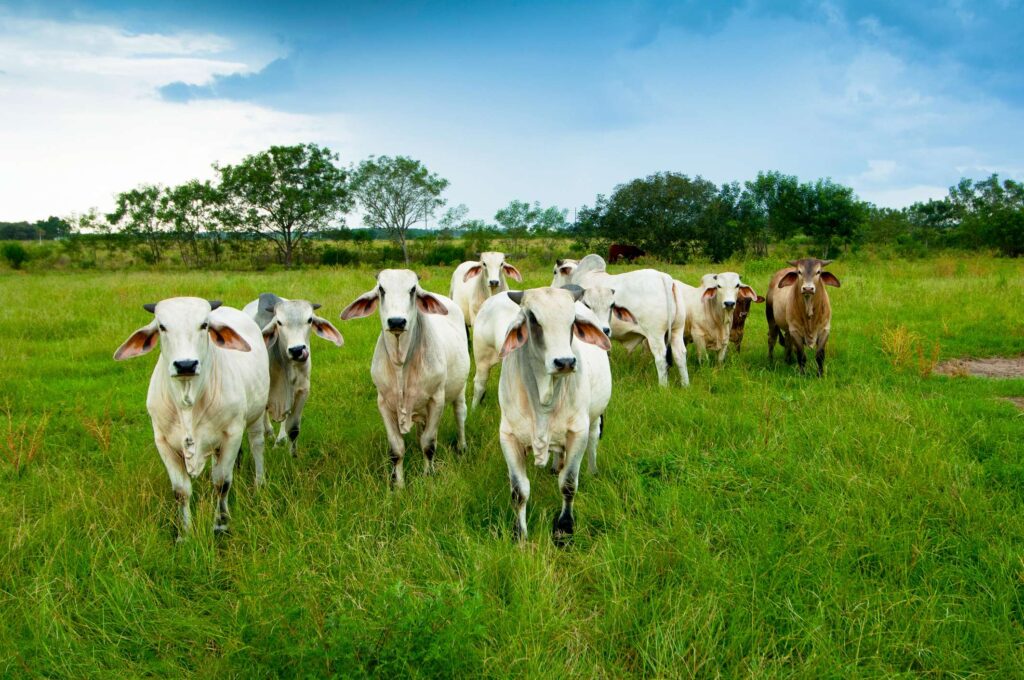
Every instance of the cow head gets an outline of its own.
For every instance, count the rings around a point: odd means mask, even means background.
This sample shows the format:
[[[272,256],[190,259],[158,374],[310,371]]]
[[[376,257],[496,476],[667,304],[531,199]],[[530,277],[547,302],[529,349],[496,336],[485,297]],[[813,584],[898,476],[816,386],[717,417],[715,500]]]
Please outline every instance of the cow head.
[[[610,350],[610,342],[607,336],[592,322],[576,314],[575,303],[582,293],[580,289],[574,292],[565,289],[549,288],[539,288],[526,291],[514,291],[508,293],[510,299],[520,305],[520,312],[509,326],[501,351],[502,358],[528,344],[534,356],[540,359],[547,374],[556,377],[576,372],[577,359],[572,347],[572,337],[577,338],[606,350]]]
[[[340,315],[343,320],[366,317],[379,308],[382,330],[397,339],[416,329],[420,312],[446,315],[449,311],[439,298],[421,288],[418,275],[410,270],[386,269],[377,274],[377,285],[351,303]]]
[[[803,298],[808,316],[812,313],[814,296],[820,290],[822,285],[840,287],[840,280],[833,274],[823,269],[833,261],[814,258],[804,258],[787,262],[794,269],[785,273],[778,283],[778,288],[785,288],[790,286],[799,285],[799,290]]]
[[[208,363],[211,342],[219,348],[243,351],[251,351],[251,346],[235,330],[226,324],[211,319],[211,311],[221,306],[221,301],[208,301],[202,298],[178,297],[144,305],[145,309],[155,316],[151,323],[135,331],[114,353],[114,360],[123,360],[147,353],[153,349],[159,341],[162,345],[161,352],[171,378],[184,381],[199,377]]]
[[[599,286],[595,286],[582,291],[579,302],[589,309],[600,322],[602,330],[608,337],[612,337],[612,318],[624,323],[636,324],[637,320],[628,308],[615,303],[615,290]],[[581,288],[571,284],[563,287],[574,293]]]
[[[717,274],[707,274],[702,279],[702,301],[712,301],[728,312],[732,312],[735,308],[739,299],[744,298],[754,300],[758,297],[752,288],[741,281],[740,275],[734,272],[725,272]]]
[[[519,282],[523,281],[522,276],[516,268],[506,262],[504,253],[492,251],[487,251],[480,254],[480,260],[472,265],[465,273],[463,280],[467,281],[472,278],[483,275],[491,295],[499,291],[506,275]]]
[[[551,286],[556,288],[570,283],[572,275],[577,266],[578,261],[574,259],[557,259],[553,269],[553,278]]]
[[[289,359],[297,363],[305,363],[309,358],[309,340],[312,332],[340,347],[344,344],[343,336],[330,322],[314,313],[321,305],[302,300],[279,300],[271,306],[262,310],[272,315],[270,322],[262,329],[263,338],[268,348],[278,344]]]

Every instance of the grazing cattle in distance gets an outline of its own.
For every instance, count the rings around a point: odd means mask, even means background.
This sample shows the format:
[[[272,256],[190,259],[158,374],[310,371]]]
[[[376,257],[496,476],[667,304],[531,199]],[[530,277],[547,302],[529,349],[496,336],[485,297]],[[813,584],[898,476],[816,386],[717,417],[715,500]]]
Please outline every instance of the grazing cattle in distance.
[[[403,463],[405,452],[404,437],[415,423],[421,425],[420,444],[425,460],[425,473],[431,475],[440,419],[447,404],[453,404],[458,430],[458,451],[465,450],[466,384],[470,364],[464,318],[458,306],[451,299],[424,290],[419,284],[418,276],[410,270],[385,269],[378,274],[376,286],[352,302],[341,314],[342,319],[366,317],[379,308],[382,329],[377,341],[371,365],[371,375],[378,392],[377,402],[389,440],[392,469],[391,478],[396,488],[404,487]]]
[[[535,465],[546,466],[552,453],[559,455],[559,485],[563,498],[561,511],[554,521],[553,539],[560,544],[568,540],[574,532],[573,505],[583,453],[588,450],[590,461],[595,462],[601,419],[611,395],[611,376],[605,352],[610,348],[610,341],[598,327],[578,314],[574,302],[575,295],[566,289],[540,288],[507,293],[508,299],[520,308],[509,325],[501,349],[503,360],[499,389],[501,416],[499,439],[508,469],[512,500],[516,513],[514,535],[521,540],[527,537],[526,506],[530,493],[530,483],[526,471],[527,453],[532,452]]]
[[[622,260],[627,262],[631,262],[638,258],[647,255],[645,251],[635,246],[626,244],[610,244],[609,251],[608,263],[614,264]]]
[[[738,354],[741,350],[746,320],[749,314],[752,303],[762,303],[766,300],[763,296],[759,295],[753,300],[745,296],[738,298],[733,314],[732,328],[730,334],[730,340],[735,347],[735,350]]]
[[[723,363],[727,354],[735,309],[740,299],[755,300],[757,295],[751,287],[741,281],[740,275],[733,272],[716,273],[702,276],[701,286],[697,288],[678,281],[673,282],[677,297],[677,304],[684,306],[686,311],[685,336],[687,341],[692,341],[697,351],[698,361],[707,360],[708,350],[717,352],[718,364]]]
[[[269,354],[270,389],[266,415],[273,422],[280,422],[281,426],[275,444],[281,444],[288,436],[291,453],[295,456],[304,405],[309,396],[312,365],[309,341],[312,332],[340,347],[344,344],[343,336],[330,322],[314,313],[321,305],[302,300],[289,300],[270,293],[264,293],[243,308],[243,312],[250,316],[260,328]]]
[[[180,296],[143,307],[155,316],[151,323],[135,331],[115,352],[114,360],[122,360],[148,353],[160,342],[160,355],[151,377],[146,403],[152,422],[156,446],[166,468],[179,505],[180,517],[179,540],[188,533],[191,523],[191,479],[201,474],[209,458],[213,457],[212,482],[219,495],[214,531],[227,532],[229,519],[228,500],[234,466],[243,436],[247,431],[256,469],[256,484],[263,482],[264,424],[269,385],[268,359],[260,329],[250,317],[239,310],[221,306],[221,302]]]
[[[450,286],[450,297],[461,310],[466,321],[467,328],[474,325],[476,316],[480,308],[489,297],[497,293],[509,290],[506,276],[518,282],[523,281],[520,272],[512,265],[506,262],[505,253],[489,251],[481,253],[479,261],[462,262],[453,273]]]
[[[472,342],[476,369],[472,404],[474,408],[480,405],[484,397],[491,369],[501,361],[501,351],[509,324],[519,313],[520,307],[509,298],[506,291],[488,299],[479,312]],[[571,284],[564,287],[578,297],[575,303],[578,316],[589,321],[599,328],[610,338],[612,333],[611,320],[613,315],[635,322],[629,310],[614,303],[614,291],[598,286],[585,291]]]
[[[801,373],[805,373],[805,347],[814,348],[819,377],[823,376],[825,349],[830,333],[831,310],[830,301],[825,286],[840,287],[840,280],[833,274],[823,269],[833,261],[814,258],[805,258],[788,262],[792,267],[778,271],[773,277],[767,293],[766,314],[769,329],[768,342],[769,359],[773,358],[774,345],[780,336],[785,347],[785,356],[787,363],[791,363],[795,352]]]
[[[604,259],[595,254],[589,254],[580,261],[571,277],[571,283],[586,289],[598,286],[615,290],[615,303],[629,310],[632,322],[613,315],[611,319],[612,337],[623,344],[630,352],[645,341],[654,359],[660,386],[669,385],[668,370],[670,360],[674,358],[683,386],[689,385],[683,329],[686,317],[686,309],[678,306],[672,289],[673,281],[669,275],[652,269],[644,269],[616,275],[607,274]]]
[[[580,261],[573,259],[557,259],[553,269],[553,278],[551,287],[558,288],[570,283],[572,275]]]

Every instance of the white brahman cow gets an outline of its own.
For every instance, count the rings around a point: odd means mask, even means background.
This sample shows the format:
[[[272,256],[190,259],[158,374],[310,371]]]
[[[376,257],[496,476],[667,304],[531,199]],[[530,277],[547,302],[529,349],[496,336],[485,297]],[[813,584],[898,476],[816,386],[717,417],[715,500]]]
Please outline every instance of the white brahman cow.
[[[709,349],[717,352],[718,363],[722,364],[726,358],[737,302],[741,299],[756,300],[758,296],[750,286],[741,281],[740,275],[734,272],[724,272],[716,274],[707,274],[702,277],[701,285],[697,288],[674,280],[674,289],[677,299],[677,308],[685,308],[684,333],[687,341],[692,341],[697,352],[699,362],[707,359]]]
[[[476,316],[480,308],[490,296],[509,290],[506,276],[519,282],[523,281],[519,270],[505,260],[505,253],[489,251],[481,253],[479,261],[469,261],[461,263],[455,270],[452,276],[449,295],[462,312],[468,327],[474,326]]]

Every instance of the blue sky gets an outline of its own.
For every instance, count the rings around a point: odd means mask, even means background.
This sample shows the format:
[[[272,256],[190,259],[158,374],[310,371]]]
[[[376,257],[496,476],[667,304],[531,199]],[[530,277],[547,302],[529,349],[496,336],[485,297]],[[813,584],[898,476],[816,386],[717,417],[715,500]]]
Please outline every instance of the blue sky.
[[[717,182],[750,179],[759,170],[777,169],[808,179],[826,176],[853,186],[864,199],[892,207],[941,195],[962,176],[981,177],[994,172],[1024,180],[1024,8],[1020,2],[882,2],[381,3],[163,2],[7,2],[0,10],[0,219],[30,219],[112,205],[112,193],[142,182],[172,183],[211,175],[210,163],[233,161],[272,144],[312,141],[328,145],[347,163],[374,154],[409,154],[450,180],[449,203],[467,203],[471,216],[487,219],[512,198],[576,208],[631,178],[665,170],[703,175]]]

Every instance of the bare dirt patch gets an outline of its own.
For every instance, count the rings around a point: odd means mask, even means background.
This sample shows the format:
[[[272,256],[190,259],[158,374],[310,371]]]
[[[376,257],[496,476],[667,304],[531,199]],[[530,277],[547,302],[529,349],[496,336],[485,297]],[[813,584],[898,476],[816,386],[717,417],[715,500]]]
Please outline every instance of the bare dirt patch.
[[[992,378],[1024,378],[1024,356],[1011,358],[996,357],[981,359],[966,358],[962,359],[954,359],[937,364],[934,369],[935,374],[950,376],[972,376]]]
[[[1012,403],[1020,409],[1024,411],[1024,397],[1007,397],[1006,400]]]

